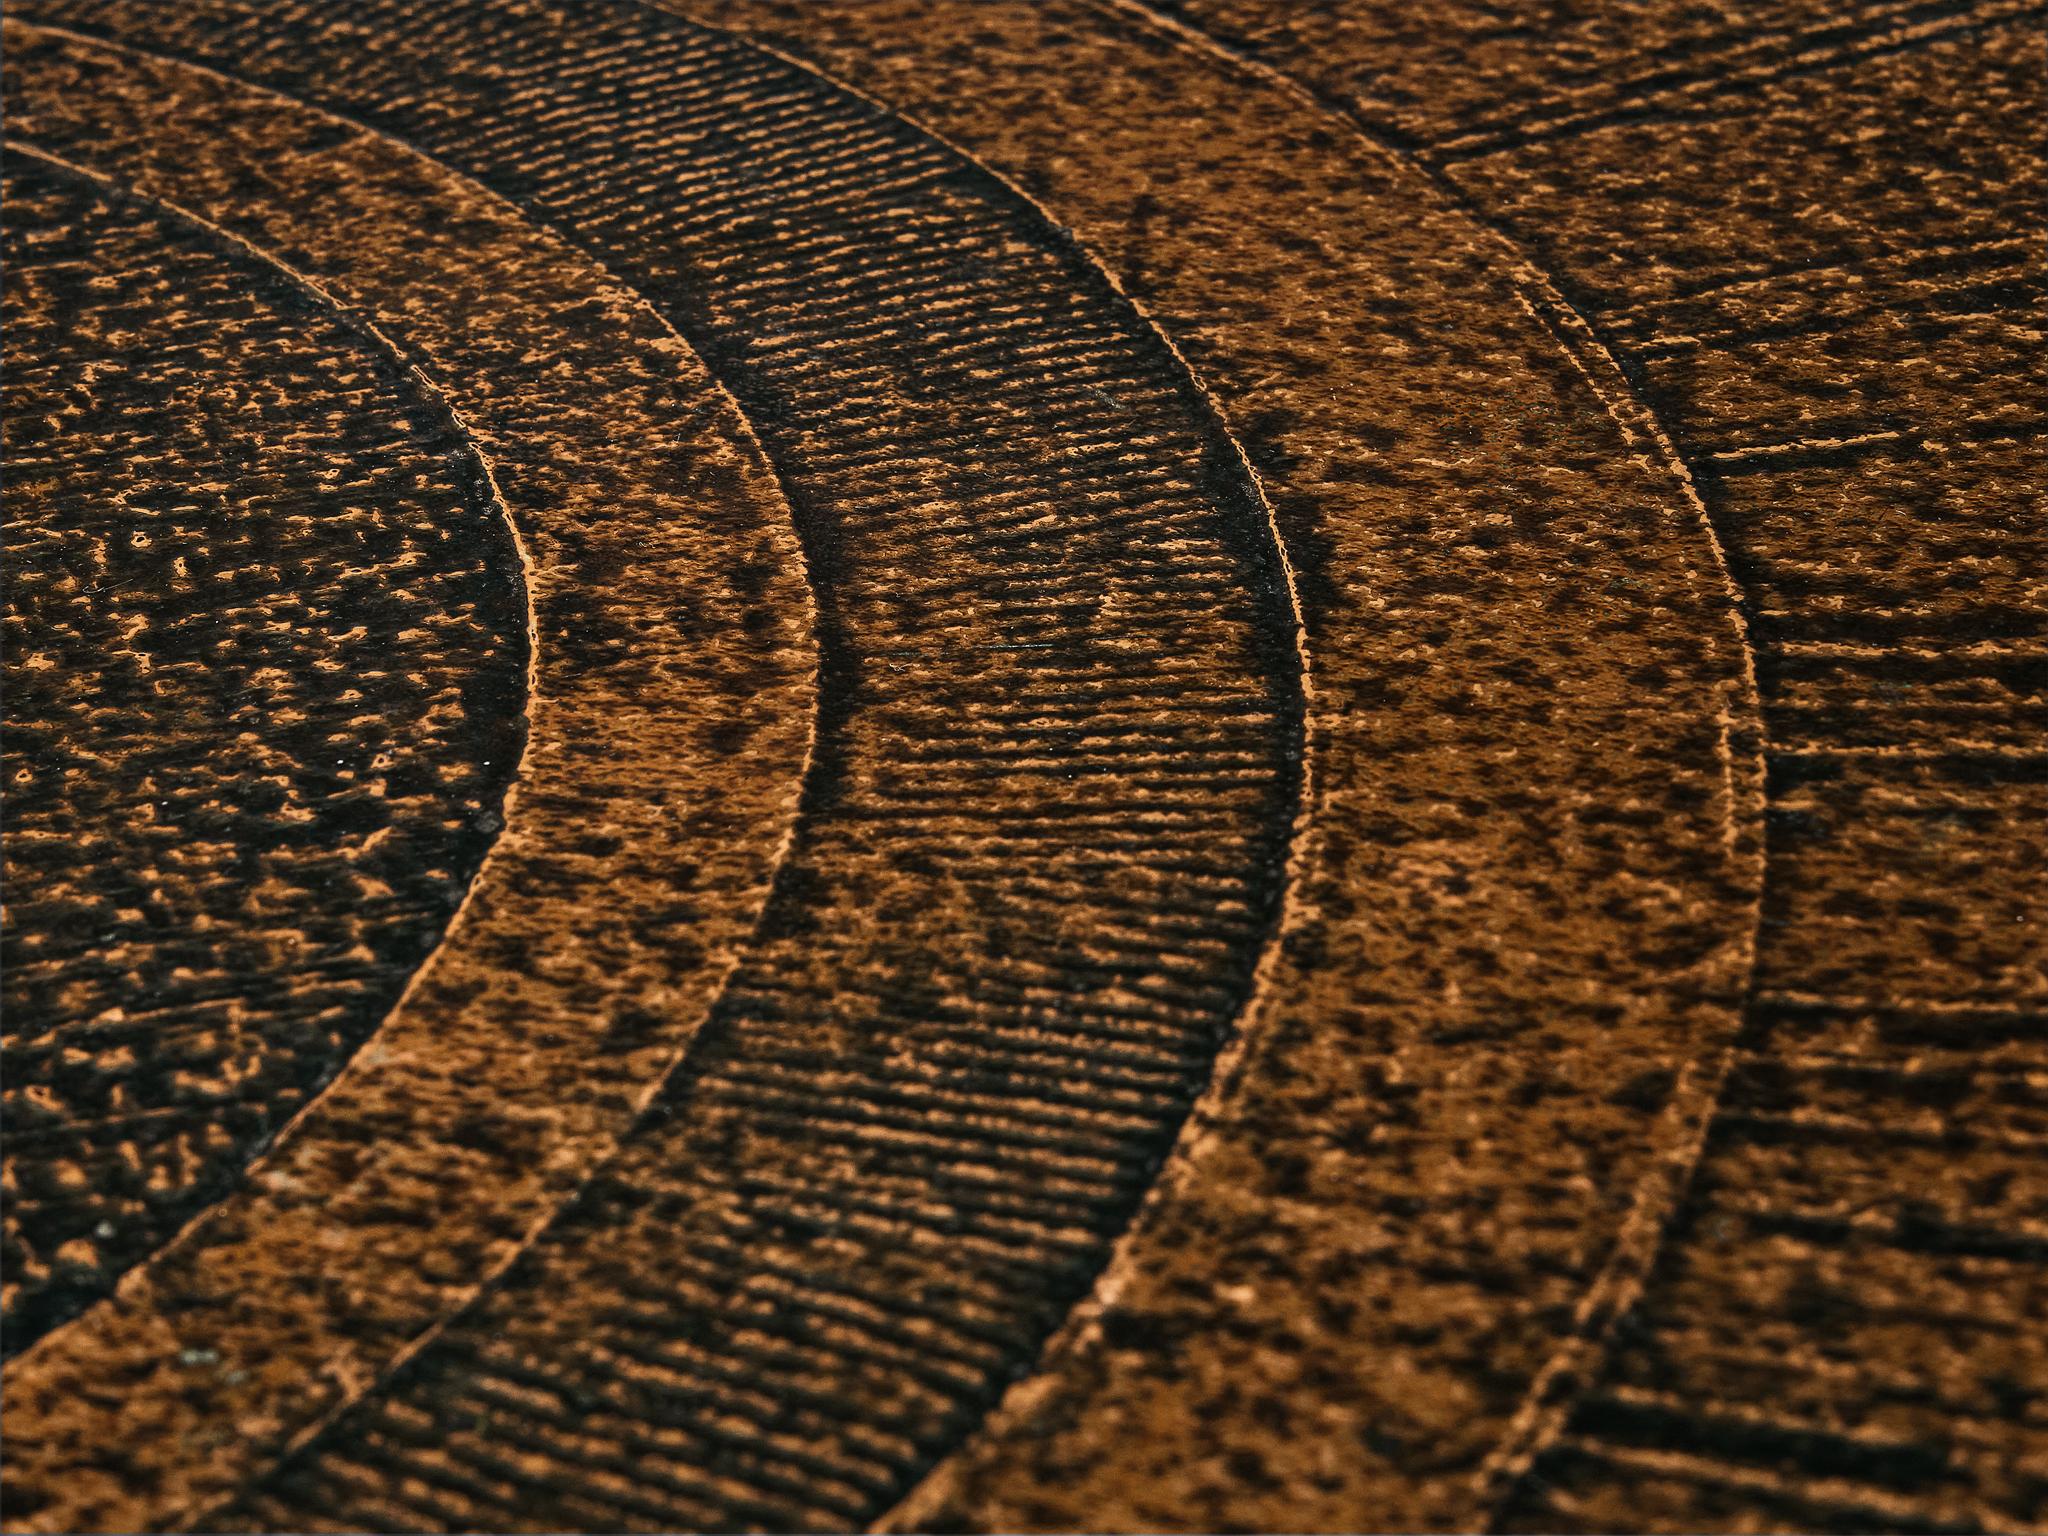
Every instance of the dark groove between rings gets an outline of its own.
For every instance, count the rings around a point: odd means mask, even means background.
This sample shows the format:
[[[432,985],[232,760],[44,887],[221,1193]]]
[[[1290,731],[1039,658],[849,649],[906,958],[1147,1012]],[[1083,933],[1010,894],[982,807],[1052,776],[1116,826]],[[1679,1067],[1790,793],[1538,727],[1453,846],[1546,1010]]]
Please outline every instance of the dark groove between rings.
[[[610,6],[430,8],[276,4],[156,13],[135,41],[344,113],[456,167],[595,254],[675,324],[739,400],[783,478],[818,595],[822,709],[797,838],[758,941],[681,1074],[620,1159],[498,1288],[402,1375],[261,1485],[228,1524],[498,1527],[529,1523],[804,1528],[871,1520],[978,1420],[1091,1282],[1164,1157],[1244,1000],[1276,914],[1300,776],[1301,696],[1291,614],[1268,523],[1225,437],[1167,349],[1070,244],[997,182],[885,114],[741,43],[667,17]],[[859,951],[864,934],[809,933],[837,869],[883,838],[900,866],[963,879],[1000,910],[961,956]],[[618,1291],[593,1339],[553,1339],[533,1305],[553,1272],[604,1246],[607,1223],[654,1209],[677,1228],[661,1274],[607,1276]],[[651,151],[605,163],[608,95],[652,138],[656,100],[702,86],[696,152],[650,172]],[[498,104],[519,68],[573,112],[538,129]],[[450,87],[461,111],[380,110],[380,95],[431,97],[476,48],[496,74]],[[87,33],[122,34],[114,7],[43,4],[22,11]],[[1092,955],[1050,940],[1062,912],[1094,900]],[[832,173],[790,188],[733,133],[768,134],[793,171]],[[863,570],[877,553],[910,563],[932,554],[886,590]],[[1120,868],[1143,890],[1112,904],[1090,882]],[[346,45],[335,28],[348,16],[375,23],[380,47]],[[935,221],[912,242],[886,243],[904,206]],[[505,161],[545,150],[566,170],[522,178]],[[736,1235],[702,1215],[716,1197],[746,1214]],[[923,643],[921,663],[892,688],[891,658]],[[923,449],[934,462],[923,486],[896,465]],[[905,492],[947,516],[902,518]],[[810,981],[804,962],[823,952],[843,961]],[[818,1258],[796,1266],[770,1256],[778,1243]],[[606,166],[638,183],[607,199]]]

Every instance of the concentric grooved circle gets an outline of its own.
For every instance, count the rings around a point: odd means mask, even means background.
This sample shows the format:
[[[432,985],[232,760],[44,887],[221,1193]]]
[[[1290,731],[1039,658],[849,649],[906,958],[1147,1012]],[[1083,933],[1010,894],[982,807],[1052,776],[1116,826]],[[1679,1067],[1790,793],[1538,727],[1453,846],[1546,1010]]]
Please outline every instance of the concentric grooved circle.
[[[566,232],[685,328],[745,405],[789,488],[818,588],[825,700],[800,832],[754,948],[689,1062],[622,1151],[516,1267],[432,1342],[388,1393],[358,1377],[364,1403],[242,1518],[398,1525],[848,1523],[882,1507],[975,1418],[1085,1287],[1169,1144],[1244,997],[1273,916],[1300,772],[1300,697],[1293,615],[1265,516],[1233,450],[1173,355],[1072,247],[999,183],[865,103],[719,34],[620,8],[277,6],[35,9],[248,76],[405,139]],[[189,1521],[317,1418],[297,1412],[201,1469],[181,1466],[155,1510]],[[351,1504],[363,1460],[397,1469],[396,1503]],[[474,1438],[478,1414],[525,1469],[508,1478]]]
[[[1314,787],[1283,929],[1240,1040],[1093,1295],[997,1412],[887,1523],[921,1529],[1464,1529],[1483,1521],[1496,1465],[1590,1357],[1658,1242],[1736,1026],[1761,883],[1757,712],[1731,593],[1696,500],[1619,375],[1497,239],[1284,84],[1108,0],[883,0],[823,8],[795,0],[667,0],[857,81],[1010,177],[1107,260],[1198,370],[1262,480],[1304,595]]]
[[[323,297],[197,226],[128,200],[10,144],[7,159],[8,724],[8,927],[6,944],[7,1350],[17,1351],[109,1291],[117,1277],[233,1185],[243,1166],[374,1029],[447,924],[493,838],[523,738],[526,606],[517,548],[481,467],[457,425],[381,343]]]
[[[811,608],[787,508],[734,407],[662,320],[594,265],[479,189],[390,141],[260,91],[73,36],[19,25],[8,17],[10,130],[89,175],[117,180],[281,264],[383,335],[475,442],[519,534],[532,604],[529,742],[498,839],[445,940],[377,1034],[230,1195],[123,1282],[115,1297],[43,1340],[7,1373],[8,1515],[26,1528],[127,1528],[178,1523],[368,1388],[495,1276],[616,1143],[696,1030],[756,922],[789,836],[810,743],[814,677]]]

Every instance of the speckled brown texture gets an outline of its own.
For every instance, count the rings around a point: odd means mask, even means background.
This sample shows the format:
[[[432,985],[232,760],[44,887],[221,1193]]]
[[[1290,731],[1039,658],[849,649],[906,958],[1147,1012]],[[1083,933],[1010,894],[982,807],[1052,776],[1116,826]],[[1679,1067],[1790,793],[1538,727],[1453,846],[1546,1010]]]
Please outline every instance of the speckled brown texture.
[[[15,571],[8,631],[7,1338],[10,1353],[67,1319],[229,1187],[242,1162],[324,1083],[383,1016],[447,922],[499,827],[498,808],[522,747],[526,632],[518,554],[462,433],[372,338],[299,286],[179,221],[20,154],[7,167],[8,476]]]
[[[1575,1346],[1582,1299],[1626,1282],[1642,1225],[1659,1209],[1663,1161],[1696,1134],[1697,1098],[1728,1040],[1753,917],[1754,748],[1737,631],[1703,520],[1634,418],[1609,410],[1597,357],[1574,361],[1491,241],[1396,162],[1336,132],[1296,99],[1139,21],[1079,8],[973,5],[955,29],[912,26],[930,8],[865,6],[834,13],[840,35],[888,53],[865,75],[843,53],[824,60],[992,158],[1098,248],[1113,249],[1140,186],[1152,225],[1139,294],[1216,393],[1272,499],[1305,596],[1314,786],[1289,916],[1236,1062],[1104,1282],[1114,1300],[1072,1329],[981,1451],[919,1500],[933,1523],[1338,1526],[1366,1507],[1391,1527],[1469,1519],[1469,1481]],[[1016,56],[1088,85],[1025,117]],[[799,9],[772,39],[823,49],[828,31]],[[1015,138],[1040,126],[1066,146],[1060,157],[1019,151]],[[1273,186],[1268,167],[1307,150],[1287,186]],[[1191,165],[1182,149],[1199,121],[1206,153]],[[765,26],[771,18],[733,6],[722,17]],[[947,39],[970,38],[976,74]]]
[[[101,1304],[24,1355],[6,1377],[10,1514],[62,1528],[167,1522],[189,1503],[202,1506],[367,1388],[515,1254],[539,1217],[572,1194],[661,1083],[754,925],[787,839],[809,746],[813,677],[810,608],[786,506],[742,421],[670,328],[594,266],[520,221],[487,194],[401,146],[247,87],[15,22],[10,14],[11,133],[218,228],[218,240],[264,249],[385,336],[468,433],[520,540],[532,610],[527,746],[499,837],[444,940],[377,1034],[233,1191]],[[154,120],[199,125],[197,141],[153,130]],[[486,291],[489,313],[466,313],[465,298]]]
[[[49,171],[294,283],[407,366],[427,415],[456,429],[519,537],[534,614],[528,755],[464,910],[374,1039],[205,1218],[7,1372],[7,1517],[34,1529],[2015,1529],[2044,1519],[2042,1029],[2039,6],[2015,3],[1462,5],[1100,0],[479,0],[22,1],[9,14],[9,129]]]
[[[1749,610],[1770,764],[1768,876],[1742,1056],[1686,1210],[1610,1372],[1502,1514],[1513,1528],[2008,1528],[2038,1524],[2048,1509],[2048,1447],[2037,1415],[2048,1292],[2041,1044],[2048,1021],[2043,662],[2048,646],[2043,370],[2044,108],[2042,9],[2028,4],[1632,8],[1506,29],[1480,7],[1438,7],[1425,37],[1399,7],[1292,8],[1197,0],[1178,9],[1193,26],[1305,81],[1333,110],[1395,140],[1545,268],[1611,348],[1692,468]]]

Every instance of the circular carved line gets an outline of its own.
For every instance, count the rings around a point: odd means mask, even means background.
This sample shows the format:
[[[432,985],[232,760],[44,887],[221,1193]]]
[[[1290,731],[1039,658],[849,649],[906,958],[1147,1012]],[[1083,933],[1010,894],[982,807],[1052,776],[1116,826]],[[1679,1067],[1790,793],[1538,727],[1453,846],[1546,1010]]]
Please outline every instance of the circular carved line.
[[[10,1191],[6,1214],[6,1344],[11,1354],[77,1313],[235,1182],[245,1164],[375,1028],[448,923],[500,823],[499,807],[522,748],[527,616],[520,558],[502,507],[459,427],[376,334],[314,292],[205,229],[120,197],[16,144],[7,149],[9,540],[17,562],[9,622],[9,831],[5,1063]]]
[[[9,16],[10,127],[49,152],[83,161],[262,248],[367,313],[414,355],[492,463],[528,554],[536,640],[528,754],[468,906],[385,1026],[229,1197],[122,1284],[115,1298],[42,1341],[7,1374],[10,1515],[31,1528],[163,1525],[205,1504],[371,1384],[499,1270],[628,1125],[697,1025],[754,924],[787,837],[809,741],[813,682],[808,599],[783,503],[733,408],[666,326],[586,261],[419,156],[303,107],[48,31],[20,28]]]
[[[1299,695],[1289,606],[1263,513],[1216,424],[1173,357],[1079,255],[1001,186],[863,102],[715,34],[624,9],[265,7],[239,25],[218,15],[149,20],[148,44],[244,71],[412,141],[567,232],[672,314],[731,383],[782,468],[819,580],[828,703],[801,838],[754,954],[676,1089],[586,1200],[411,1371],[400,1389],[460,1423],[480,1392],[498,1403],[490,1432],[548,1473],[463,1515],[418,1508],[363,1517],[417,1523],[539,1521],[597,1498],[709,1511],[708,1519],[802,1519],[817,1498],[877,1506],[976,1415],[1087,1281],[1171,1138],[1243,996],[1274,907],[1297,774]],[[588,1400],[590,1372],[676,1339],[698,1342],[685,1394],[615,1373],[598,1387],[624,1414],[575,1417],[584,1432],[627,1435],[608,1451],[509,1401],[503,1370],[524,1370]],[[967,1361],[934,1384],[923,1359],[845,1317],[885,1318],[910,1296],[913,1333]],[[762,1397],[816,1418],[809,1483],[791,1478],[790,1444]],[[468,1442],[460,1430],[418,1448],[437,1464],[406,1487],[446,1489]],[[388,1458],[377,1415],[417,1416],[396,1398],[371,1404],[329,1441],[343,1456],[360,1422]],[[801,1282],[761,1331],[760,1309],[794,1269]],[[400,53],[429,63],[407,83],[388,70]],[[129,12],[93,6],[79,25],[118,25]],[[363,24],[383,29],[390,51],[347,40]],[[649,1215],[621,1224],[619,1195]]]
[[[1309,724],[1317,789],[1281,940],[1241,1039],[1092,1298],[1013,1397],[890,1523],[946,1529],[1454,1528],[1484,1519],[1490,1460],[1616,1302],[1615,1280],[1639,1272],[1737,1021],[1761,878],[1757,707],[1728,585],[1697,507],[1625,389],[1490,238],[1413,173],[1257,70],[1197,49],[1128,6],[1056,0],[884,0],[833,8],[776,0],[676,0],[677,5],[859,81],[1006,174],[1108,260],[1199,370],[1265,486],[1301,584],[1316,685]]]
[[[463,166],[555,218],[650,292],[703,298],[683,319],[761,424],[811,539],[826,615],[828,685],[842,690],[820,736],[823,780],[760,946],[672,1099],[673,1125],[653,1124],[521,1269],[381,1402],[324,1441],[316,1465],[358,1490],[357,1458],[384,1464],[402,1442],[408,1504],[361,1510],[360,1522],[428,1525],[667,1517],[687,1524],[860,1519],[972,1419],[1085,1283],[1200,1083],[1262,937],[1290,807],[1286,705],[1291,627],[1259,513],[1177,365],[1026,208],[865,105],[747,51],[649,17],[624,38],[582,15],[572,33],[491,12],[490,46],[565,59],[607,47],[632,57],[656,99],[629,121],[638,185],[678,186],[640,230],[606,223],[606,99],[528,104],[583,148],[571,186],[512,182],[535,143],[465,94],[444,98],[508,163]],[[699,141],[685,168],[664,174],[647,141],[664,89],[712,95],[700,77],[773,67],[774,78],[707,111],[787,120],[775,131],[849,159],[864,132],[873,159],[818,186]],[[955,1337],[967,1367],[937,1381],[887,1336],[906,1296],[929,1349]],[[474,1461],[509,1443],[537,1474],[502,1493]],[[354,97],[344,105],[407,137],[433,132],[439,112],[400,119]],[[357,90],[351,67],[321,60],[292,89]],[[681,1394],[622,1362],[653,1350],[692,1384]],[[719,227],[754,210],[720,205],[726,185],[757,198],[758,224]],[[786,1411],[810,1426],[800,1447],[776,1421]],[[538,1408],[522,1381],[578,1408]],[[449,1433],[388,1431],[427,1415]],[[272,1493],[332,1510],[286,1481]],[[265,1502],[262,1521],[304,1519]]]

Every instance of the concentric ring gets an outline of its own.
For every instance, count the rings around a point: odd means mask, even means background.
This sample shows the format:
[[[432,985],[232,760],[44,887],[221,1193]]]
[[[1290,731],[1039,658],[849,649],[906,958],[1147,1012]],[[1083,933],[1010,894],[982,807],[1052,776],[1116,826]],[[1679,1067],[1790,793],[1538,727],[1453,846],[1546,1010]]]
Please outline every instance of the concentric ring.
[[[928,1528],[1265,1528],[1456,1527],[1484,1518],[1498,1474],[1590,1361],[1655,1251],[1735,1033],[1758,907],[1761,784],[1756,704],[1734,600],[1696,497],[1623,379],[1538,277],[1410,169],[1347,131],[1285,83],[1119,4],[879,3],[827,8],[733,0],[694,9],[868,87],[1017,180],[1054,217],[1107,257],[1204,379],[1262,480],[1302,587],[1315,687],[1308,724],[1316,785],[1280,945],[1231,1062],[1089,1304],[981,1434],[891,1519]]]
[[[257,113],[360,121],[435,158],[616,273],[719,370],[776,460],[818,589],[822,709],[802,813],[774,898],[719,1008],[627,1134],[519,1207],[545,1216],[493,1250],[520,1262],[373,1317],[372,1367],[194,1466],[147,1446],[92,1493],[147,1521],[408,1528],[851,1526],[877,1517],[965,1437],[972,1444],[896,1519],[956,1524],[1343,1523],[1362,1506],[1414,1524],[1469,1520],[1500,1457],[1586,1357],[1653,1244],[1730,1032],[1755,909],[1754,708],[1724,578],[1682,476],[1550,293],[1400,167],[1339,136],[1285,88],[1118,9],[1077,5],[797,10],[734,3],[717,14],[910,109],[1025,189],[804,66],[642,6],[210,3],[179,11],[48,3],[33,12],[250,79],[254,88],[126,55],[128,121],[45,129],[227,222],[240,217]],[[1041,1361],[1038,1346],[1100,1273],[1248,997],[1249,1031],[1087,1306]],[[1350,1465],[1309,1464],[1326,1433],[1271,1444],[1270,1405],[1370,1431]],[[1104,94],[1011,104],[1019,56]],[[1113,260],[1142,226],[1142,258],[1119,262],[1162,338],[1061,230]],[[197,169],[146,147],[229,119]],[[1216,408],[1239,432],[1276,512],[1284,553]],[[1312,789],[1282,914],[1283,866],[1303,782]],[[988,1405],[1036,1360],[1041,1371],[978,1436]],[[1231,1411],[1176,1418],[1179,1383]],[[1226,126],[1188,155],[1180,118]]]
[[[345,312],[244,249],[11,145],[7,154],[9,632],[5,1099],[8,1134],[6,1337],[10,1354],[79,1311],[235,1183],[244,1165],[373,1031],[445,928],[492,840],[522,745],[528,614],[516,541],[471,443],[397,356]]]
[[[1086,1284],[1204,1079],[1269,927],[1299,767],[1293,619],[1262,509],[1178,361],[1067,243],[1002,186],[858,100],[753,50],[656,16],[562,15],[506,6],[468,41],[486,67],[626,48],[668,106],[650,118],[572,70],[551,73],[534,102],[486,91],[442,37],[451,119],[426,95],[378,96],[386,56],[354,50],[287,84],[425,145],[601,252],[686,326],[746,403],[790,488],[819,586],[827,697],[798,838],[754,952],[687,1072],[585,1199],[445,1336],[394,1305],[370,1342],[388,1358],[425,1346],[387,1400],[372,1373],[351,1373],[324,1402],[294,1403],[153,1498],[154,1519],[200,1516],[241,1475],[362,1391],[370,1434],[427,1382],[426,1412],[466,1415],[475,1386],[501,1387],[505,1360],[538,1362],[553,1391],[624,1393],[630,1418],[661,1427],[665,1461],[638,1455],[635,1478],[727,1514],[791,1496],[775,1425],[706,1435],[712,1422],[754,1412],[726,1389],[735,1349],[759,1386],[817,1401],[821,1374],[840,1382],[813,1461],[841,1459],[864,1501],[887,1496],[929,1453],[875,1459],[874,1423],[938,1446],[972,1418]],[[52,108],[37,129],[231,217],[252,218],[235,155],[286,104],[229,86],[124,53],[91,93],[163,126],[66,125]],[[788,1316],[795,1333],[762,1349],[747,1322],[787,1248],[813,1284],[851,1289],[857,1311],[911,1293],[968,1365],[933,1382],[916,1357]],[[492,1486],[469,1479],[471,1511],[450,1516],[416,1494],[404,1522],[534,1519],[602,1497],[587,1484]],[[180,19],[221,64],[248,71],[266,32],[291,21],[296,48],[339,35],[330,13],[277,8],[249,34]],[[614,1364],[637,1340],[704,1339],[690,1410]],[[558,1424],[499,1395],[491,1435],[543,1463],[564,1453]],[[610,215],[607,188],[667,166],[677,179],[656,227]],[[666,1288],[653,1317],[611,1291],[678,1268],[683,1253],[713,1266],[707,1286]],[[209,168],[152,151],[180,126],[226,115]],[[457,1431],[420,1475],[446,1494]],[[567,133],[588,151],[566,169],[541,153]],[[150,47],[179,45],[152,14]],[[145,1483],[132,1460],[107,1485]],[[328,1201],[325,1221],[362,1218]]]
[[[11,130],[50,155],[76,159],[248,244],[363,315],[409,357],[478,445],[523,538],[535,617],[528,747],[499,838],[446,939],[374,1039],[285,1132],[240,1188],[124,1281],[114,1298],[43,1341],[7,1374],[11,1515],[51,1527],[161,1524],[365,1389],[506,1263],[629,1125],[697,1025],[755,923],[788,835],[810,741],[813,691],[810,609],[788,512],[741,420],[669,328],[604,274],[470,185],[385,139],[214,78],[10,19]],[[207,122],[217,154],[198,154],[174,125],[183,113]]]

